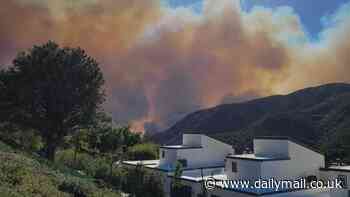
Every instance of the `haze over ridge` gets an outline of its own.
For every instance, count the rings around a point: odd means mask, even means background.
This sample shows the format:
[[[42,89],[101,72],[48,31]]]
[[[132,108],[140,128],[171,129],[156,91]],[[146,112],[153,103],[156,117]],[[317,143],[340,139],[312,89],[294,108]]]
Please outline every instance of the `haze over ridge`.
[[[108,98],[105,108],[110,111],[117,122],[130,122],[135,129],[163,130],[188,113],[198,109],[210,107],[223,103],[238,101],[257,97],[290,92],[304,87],[331,82],[349,82],[350,43],[346,36],[350,34],[350,3],[345,4],[337,11],[324,19],[326,22],[318,40],[311,40],[298,16],[291,7],[285,6],[272,9],[261,7],[252,8],[248,12],[242,11],[238,1],[226,0],[204,0],[201,12],[195,11],[191,6],[171,8],[165,6],[161,0],[138,1],[134,0],[94,0],[82,1],[54,0],[49,2],[36,0],[3,0],[0,10],[0,65],[8,65],[18,51],[45,42],[50,39],[67,46],[80,46],[85,49],[100,62],[106,78]]]

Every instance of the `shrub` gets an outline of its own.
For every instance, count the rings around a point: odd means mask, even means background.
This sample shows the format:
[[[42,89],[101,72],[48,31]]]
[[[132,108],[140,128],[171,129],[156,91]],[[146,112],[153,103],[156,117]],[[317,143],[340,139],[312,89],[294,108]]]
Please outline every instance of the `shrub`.
[[[114,167],[112,174],[110,171],[110,161],[103,157],[93,157],[87,154],[83,153],[78,153],[77,156],[76,161],[74,161],[74,152],[71,148],[67,150],[59,151],[56,158],[56,165],[61,166],[60,168],[67,166],[81,171],[89,176],[91,176],[97,179],[100,179],[108,183],[114,187],[114,188],[119,189],[121,184],[123,180],[122,176],[125,176],[125,172],[121,169]]]
[[[70,179],[63,181],[58,187],[60,191],[65,191],[63,192],[69,193],[74,195],[74,197],[88,197],[92,192],[93,194],[94,187],[90,184],[83,182],[80,181],[76,179]]]
[[[46,197],[50,196],[59,197],[98,197],[102,196],[111,197],[120,197],[120,195],[111,189],[103,188],[98,187],[94,182],[94,179],[88,178],[83,178],[72,176],[71,173],[64,174],[59,171],[52,169],[53,165],[48,166],[49,162],[44,162],[35,160],[21,154],[9,153],[4,153],[0,151],[0,196],[13,197]]]
[[[70,178],[66,178],[59,186],[60,190],[71,194],[75,196],[73,197],[102,197],[100,196],[107,197],[120,197],[120,195],[114,191],[110,189],[104,188],[101,189],[91,182],[85,181],[80,179]]]
[[[129,160],[153,160],[158,158],[158,149],[159,149],[158,145],[149,143],[144,143],[146,144],[138,144],[130,148],[128,152],[127,156]]]
[[[57,189],[57,183],[52,175],[46,171],[46,169],[41,169],[38,163],[21,155],[0,152],[0,160],[2,161],[0,164],[0,183],[1,187],[0,192],[4,196],[24,196],[28,197],[53,196],[68,196]]]
[[[0,142],[0,151],[9,152],[13,151],[12,150],[12,148],[6,144],[1,141]]]
[[[17,148],[21,148],[22,150],[35,151],[39,151],[43,146],[43,144],[41,138],[34,133],[35,132],[29,130],[24,132],[19,130],[6,130],[0,132],[0,139],[12,146]],[[6,151],[8,150],[3,150]]]
[[[85,153],[77,153],[76,157],[75,159],[74,152],[72,149],[69,149],[65,150],[59,151],[56,157],[56,164],[60,165],[64,165],[74,169],[82,171],[86,173],[87,175],[92,176],[98,178],[102,178],[106,176],[108,174],[109,170],[109,165],[107,160],[102,157],[92,157],[92,156]]]
[[[100,158],[93,161],[94,163],[90,170],[93,172],[95,178],[104,179],[110,175],[110,170],[109,163],[105,160]]]
[[[127,171],[121,168],[115,169],[115,167],[111,176],[110,175],[108,182],[112,184],[116,189],[121,190],[123,185],[126,181]]]

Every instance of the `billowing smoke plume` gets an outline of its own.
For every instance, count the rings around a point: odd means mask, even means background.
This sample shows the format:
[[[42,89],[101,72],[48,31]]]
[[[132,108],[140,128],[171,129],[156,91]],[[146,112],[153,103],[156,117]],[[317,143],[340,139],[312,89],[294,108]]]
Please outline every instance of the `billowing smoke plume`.
[[[327,25],[318,42],[310,42],[301,25],[298,17],[291,8],[283,7],[276,9],[256,8],[248,13],[241,11],[238,0],[204,0],[201,13],[190,8],[169,8],[160,0],[55,0],[49,1],[29,0],[1,0],[0,15],[0,64],[5,65],[9,64],[17,52],[48,40],[54,40],[63,45],[83,48],[100,62],[106,78],[107,84],[108,99],[105,105],[106,110],[111,112],[116,122],[129,123],[136,129],[159,130],[166,128],[188,113],[201,108],[209,107],[222,103],[234,102],[277,93],[285,93],[305,86],[337,81],[349,81],[350,43],[346,36],[350,33],[350,23],[346,14],[350,6],[345,6],[334,15],[329,17]]]

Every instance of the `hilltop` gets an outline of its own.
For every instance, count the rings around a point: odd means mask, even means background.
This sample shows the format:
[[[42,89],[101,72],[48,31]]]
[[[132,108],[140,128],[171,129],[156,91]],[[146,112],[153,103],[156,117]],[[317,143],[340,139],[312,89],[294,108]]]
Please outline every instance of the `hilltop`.
[[[253,100],[245,102],[221,105],[211,108],[198,111],[188,115],[167,130],[154,136],[153,139],[160,144],[173,144],[180,143],[182,133],[187,131],[204,133],[221,140],[234,145],[237,149],[242,149],[251,146],[253,136],[288,136],[320,149],[340,143],[338,140],[343,138],[347,133],[350,123],[350,84],[340,83],[335,83],[300,90],[287,95],[277,95]]]

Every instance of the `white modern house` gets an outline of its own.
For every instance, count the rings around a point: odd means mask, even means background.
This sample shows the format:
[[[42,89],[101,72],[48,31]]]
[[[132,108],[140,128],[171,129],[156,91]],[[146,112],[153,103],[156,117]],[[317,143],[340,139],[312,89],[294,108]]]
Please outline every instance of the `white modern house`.
[[[177,161],[181,162],[184,168],[196,168],[199,166],[203,167],[206,166],[224,166],[224,162],[223,158],[230,154],[234,153],[232,146],[221,142],[207,136],[198,134],[183,134],[183,144],[175,146],[164,146],[160,147],[160,159],[159,164],[161,168],[170,169],[174,168]]]
[[[193,134],[189,133],[183,135],[183,141],[182,145],[160,147],[160,160],[148,161],[127,161],[123,162],[124,166],[131,168],[141,164],[147,169],[154,173],[158,173],[162,179],[166,196],[173,197],[171,190],[171,183],[177,162],[181,163],[183,167],[183,173],[181,177],[181,181],[185,188],[183,196],[175,196],[178,197],[201,197],[205,191],[208,197],[245,197],[252,196],[295,197],[299,196],[312,197],[350,197],[347,187],[347,180],[350,180],[350,166],[337,166],[325,167],[325,157],[316,150],[289,138],[283,137],[258,137],[254,139],[254,153],[250,154],[235,154],[232,146],[202,134]],[[214,180],[218,183],[229,180],[240,180],[249,181],[249,183],[255,183],[259,180],[289,181],[300,180],[307,177],[311,177],[316,180],[330,180],[341,179],[342,183],[343,189],[322,188],[304,188],[300,189],[290,188],[264,188],[266,187],[257,188],[255,184],[248,187],[222,187],[220,184],[210,190],[204,189],[206,180]]]

